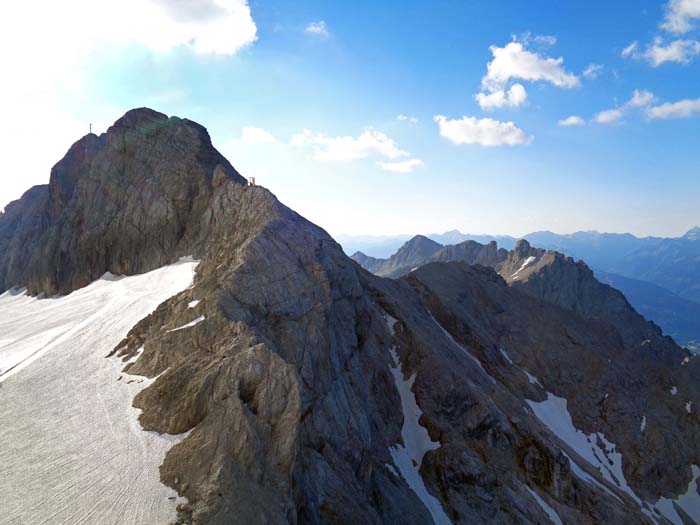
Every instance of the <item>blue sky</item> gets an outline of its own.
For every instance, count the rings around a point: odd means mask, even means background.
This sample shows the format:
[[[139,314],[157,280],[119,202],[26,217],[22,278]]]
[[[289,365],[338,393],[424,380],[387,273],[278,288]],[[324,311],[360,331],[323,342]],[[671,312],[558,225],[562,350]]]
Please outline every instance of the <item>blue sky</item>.
[[[72,0],[38,22],[31,8],[13,7],[4,19],[3,53],[12,81],[0,89],[5,105],[5,128],[0,137],[7,149],[0,207],[32,185],[48,181],[49,168],[92,122],[99,133],[130,107],[145,106],[198,121],[208,128],[215,144],[244,175],[253,176],[288,205],[334,234],[429,233],[457,228],[465,232],[519,235],[542,228],[564,233],[578,230],[627,231],[640,235],[679,235],[700,221],[699,133],[700,129],[700,0],[661,2],[442,1],[436,2],[266,2],[235,0],[127,0],[116,7],[103,3]]]

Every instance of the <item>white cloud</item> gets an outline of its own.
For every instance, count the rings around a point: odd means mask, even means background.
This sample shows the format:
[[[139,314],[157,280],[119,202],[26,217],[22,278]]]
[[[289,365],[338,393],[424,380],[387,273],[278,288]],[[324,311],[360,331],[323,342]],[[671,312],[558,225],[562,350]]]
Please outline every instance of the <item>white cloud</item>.
[[[415,169],[424,166],[424,162],[419,159],[407,159],[409,160],[394,162],[377,162],[377,165],[383,170],[398,173],[410,173]]]
[[[563,58],[556,58],[544,57],[537,53],[525,48],[531,38],[527,34],[522,41],[511,41],[503,47],[489,46],[493,58],[487,65],[487,72],[481,82],[482,92],[473,96],[483,110],[490,110],[506,106],[517,107],[523,104],[527,98],[526,90],[521,83],[514,83],[507,89],[508,84],[512,81],[517,80],[534,82],[539,81],[547,82],[561,88],[570,88],[579,85],[579,80],[577,76],[566,71],[563,67]],[[549,45],[553,45],[556,41],[555,37],[541,36],[533,38],[536,42]]]
[[[405,114],[401,114],[396,117],[397,122],[398,121],[402,121],[407,122],[413,125],[417,124],[418,123],[418,119],[416,117],[404,115]]]
[[[241,139],[244,144],[253,145],[276,142],[275,137],[270,132],[258,127],[242,127]]]
[[[251,16],[250,8],[245,0],[203,0],[197,3],[174,0],[123,0],[119,2],[96,2],[88,0],[70,0],[60,3],[61,12],[58,19],[75,25],[74,34],[68,35],[70,29],[60,24],[59,31],[62,39],[66,37],[77,44],[104,43],[122,45],[133,43],[161,52],[180,46],[187,47],[198,53],[206,53],[230,55],[257,39],[257,28]]]
[[[694,29],[693,22],[695,22],[695,28],[700,27],[700,0],[670,0],[666,7],[666,11],[664,21],[661,25],[662,29],[668,32],[678,34],[684,34]]]
[[[526,90],[521,83],[514,84],[506,91],[502,89],[487,94],[483,93],[477,93],[474,97],[482,109],[489,110],[506,106],[513,107],[517,107],[523,104],[527,98]]]
[[[645,107],[651,104],[654,100],[654,94],[646,90],[641,90],[635,89],[631,98],[626,104],[627,107],[634,108]]]
[[[638,49],[638,43],[637,41],[633,41],[626,47],[622,50],[621,55],[624,58],[630,57],[635,55]]]
[[[321,20],[320,21],[312,22],[307,25],[305,29],[305,33],[324,37],[329,37],[329,32],[325,21]]]
[[[65,0],[58,2],[4,2],[0,19],[0,49],[2,49],[3,80],[0,84],[0,99],[11,102],[4,105],[0,143],[6,144],[2,159],[6,170],[24,175],[10,181],[4,180],[0,192],[0,209],[8,201],[17,197],[32,184],[47,183],[51,166],[62,157],[72,142],[87,132],[88,123],[92,121],[95,130],[102,130],[128,108],[108,105],[103,96],[95,97],[92,92],[96,65],[104,68],[128,46],[157,53],[179,48],[202,54],[232,54],[256,40],[257,29],[246,0],[205,0],[196,3],[173,0],[123,0],[116,2],[85,0]]]
[[[496,91],[503,88],[511,79],[518,79],[528,81],[541,81],[548,82],[558,87],[565,88],[576,87],[579,83],[579,79],[573,74],[566,71],[563,67],[563,58],[553,58],[543,57],[536,53],[526,50],[522,43],[513,40],[503,47],[491,46],[490,50],[493,56],[493,60],[487,64],[487,73],[482,80],[482,88],[489,91]]]
[[[556,44],[557,40],[556,36],[550,35],[536,35],[533,39],[536,43],[544,45],[552,46]]]
[[[622,109],[616,108],[602,111],[595,115],[594,120],[595,122],[605,124],[615,123],[621,119],[624,113]]]
[[[619,107],[599,112],[594,118],[595,122],[603,124],[609,124],[617,122],[631,109],[638,108],[647,107],[655,100],[655,96],[650,91],[635,89],[630,99],[623,105]]]
[[[563,127],[580,126],[584,125],[586,121],[579,116],[573,115],[559,121],[558,125]]]
[[[590,79],[594,79],[599,76],[603,69],[603,65],[591,63],[585,69],[582,74],[586,78]]]
[[[700,42],[693,40],[675,40],[665,45],[660,38],[656,38],[652,44],[648,46],[644,52],[635,56],[635,58],[642,58],[648,61],[652,66],[657,67],[662,64],[668,62],[687,64],[700,53]]]
[[[460,119],[450,119],[441,115],[437,115],[433,118],[439,127],[440,135],[457,144],[476,144],[484,146],[491,146],[529,144],[534,138],[516,127],[513,122],[503,122],[488,118],[476,119],[478,118],[464,116]]]
[[[321,161],[348,161],[367,158],[371,156],[381,156],[392,160],[409,156],[408,152],[399,148],[395,142],[382,132],[371,129],[364,132],[356,138],[351,136],[329,137],[320,133],[314,133],[306,129],[291,138],[290,144],[299,147],[312,147],[314,151],[314,159]]]
[[[640,60],[644,60],[654,67],[668,62],[682,64],[687,64],[700,54],[700,41],[692,39],[683,39],[677,38],[666,43],[664,38],[657,36],[642,52],[635,41],[622,51],[622,57],[629,57]],[[700,0],[670,0],[665,7],[664,21],[660,25],[661,29],[673,35],[680,35],[685,34],[695,29],[700,29]]]
[[[651,107],[647,110],[647,116],[652,119],[690,118],[694,115],[700,115],[700,99],[686,99],[672,103],[665,103],[657,106]]]

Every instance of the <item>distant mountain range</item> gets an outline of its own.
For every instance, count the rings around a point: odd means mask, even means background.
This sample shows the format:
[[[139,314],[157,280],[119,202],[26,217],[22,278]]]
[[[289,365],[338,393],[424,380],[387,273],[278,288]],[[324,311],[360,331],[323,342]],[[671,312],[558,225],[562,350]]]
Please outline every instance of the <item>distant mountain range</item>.
[[[623,292],[631,303],[640,313],[653,320],[682,344],[697,350],[700,339],[700,227],[695,227],[679,238],[637,237],[633,235],[592,232],[579,232],[564,235],[546,231],[534,232],[523,237],[533,246],[561,253],[586,262],[601,279]],[[415,237],[399,247],[394,255],[386,258],[372,257],[362,251],[351,256],[366,268],[381,276],[396,277],[431,261],[461,260],[476,265],[479,249],[495,242],[500,248],[510,250],[517,244],[517,238],[505,236],[470,235],[455,230],[440,234]],[[382,238],[383,248],[390,246],[391,238]],[[500,259],[489,259],[488,266],[494,266]],[[344,246],[347,251],[353,244],[346,239]],[[495,257],[496,245],[490,248]]]

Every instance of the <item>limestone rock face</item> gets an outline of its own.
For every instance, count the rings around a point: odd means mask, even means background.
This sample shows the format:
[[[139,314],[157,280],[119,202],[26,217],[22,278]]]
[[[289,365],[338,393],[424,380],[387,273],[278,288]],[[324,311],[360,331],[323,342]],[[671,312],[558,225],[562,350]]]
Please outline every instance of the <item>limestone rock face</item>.
[[[352,255],[352,259],[359,263],[362,267],[379,276],[396,278],[407,274],[419,267],[430,262],[440,262],[461,261],[471,264],[478,264],[486,266],[497,267],[506,259],[508,252],[498,248],[495,242],[483,245],[471,240],[465,241],[458,244],[443,246],[419,234],[407,242],[390,259],[380,259],[368,256],[359,251]]]
[[[612,325],[621,336],[626,347],[633,350],[643,349],[644,352],[654,352],[671,364],[678,362],[678,347],[669,337],[664,337],[658,326],[639,315],[620,292],[609,286],[598,281],[585,263],[581,261],[576,262],[571,258],[555,252],[547,252],[541,249],[532,248],[526,240],[520,240],[500,270],[500,274],[512,285],[535,297],[575,312],[584,318],[595,319]],[[683,357],[691,355],[682,351]]]
[[[458,244],[445,246],[430,257],[429,262],[444,262],[461,261],[466,263],[492,267],[497,267],[506,259],[508,252],[504,249],[499,249],[495,240],[485,245],[469,240]]]
[[[450,254],[420,239],[395,268],[425,257],[462,257],[470,262],[430,262],[396,280],[372,275],[350,259],[326,232],[283,205],[266,188],[246,186],[242,177],[213,149],[202,126],[144,109],[125,114],[104,136],[83,138],[53,170],[50,185],[32,189],[0,217],[0,270],[3,286],[28,285],[33,292],[70,291],[101,272],[135,273],[189,254],[201,259],[192,287],[166,301],[133,328],[112,354],[137,359],[124,366],[126,372],[158,379],[134,398],[144,430],[188,435],[170,450],[160,471],[162,481],[189,500],[179,507],[178,523],[214,524],[283,523],[393,523],[548,524],[547,511],[533,493],[568,525],[668,523],[649,516],[659,497],[673,499],[687,490],[693,464],[700,464],[699,419],[683,409],[685,399],[699,399],[696,363],[670,341],[650,337],[645,324],[630,317],[602,318],[626,312],[624,300],[588,281],[587,268],[522,244],[508,255],[494,245],[465,244]],[[606,477],[537,417],[532,407],[555,396],[565,399],[572,425],[587,435],[603,435],[618,448],[604,453],[610,465],[620,452],[623,480]],[[668,394],[673,385],[684,394],[682,399]]]
[[[66,293],[87,284],[107,271],[119,274],[139,273],[159,267],[180,256],[201,253],[209,219],[205,214],[212,190],[215,170],[239,184],[246,182],[213,147],[205,129],[196,123],[143,108],[128,112],[101,136],[87,135],[74,144],[63,159],[53,167],[49,186],[34,188],[19,202],[10,204],[0,223],[0,292],[12,287],[27,287],[31,293]]]

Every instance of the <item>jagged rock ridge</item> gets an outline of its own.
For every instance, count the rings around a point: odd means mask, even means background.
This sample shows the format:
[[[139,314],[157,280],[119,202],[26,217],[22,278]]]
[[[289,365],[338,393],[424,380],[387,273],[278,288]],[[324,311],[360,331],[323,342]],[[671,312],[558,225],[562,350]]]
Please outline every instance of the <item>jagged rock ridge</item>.
[[[434,516],[418,494],[421,485],[452,523],[546,523],[548,506],[566,523],[668,523],[652,509],[654,502],[684,494],[692,478],[691,464],[700,464],[698,415],[687,413],[683,403],[700,397],[694,378],[698,364],[670,341],[651,337],[630,325],[629,334],[596,314],[602,307],[585,296],[601,292],[586,281],[588,274],[524,245],[507,255],[492,247],[459,251],[509,268],[507,280],[490,268],[458,262],[432,262],[397,280],[379,278],[363,270],[323,231],[284,206],[265,188],[244,186],[244,180],[202,141],[206,160],[178,169],[179,153],[169,160],[183,175],[168,181],[161,194],[183,196],[169,217],[189,217],[145,257],[142,246],[156,234],[149,228],[133,233],[132,244],[113,252],[110,243],[98,245],[98,254],[76,270],[70,266],[82,256],[81,219],[90,209],[86,197],[99,194],[104,209],[112,210],[110,224],[125,224],[135,197],[110,191],[117,179],[147,185],[152,172],[131,161],[161,150],[159,136],[202,136],[191,123],[154,114],[147,125],[126,131],[129,154],[103,147],[89,164],[89,178],[61,176],[72,197],[57,209],[64,221],[46,222],[56,201],[45,190],[31,191],[0,219],[1,238],[10,248],[0,263],[4,287],[27,284],[33,292],[69,291],[105,268],[129,273],[188,254],[202,258],[192,287],[161,304],[155,312],[137,324],[113,352],[124,358],[139,357],[124,370],[158,379],[134,399],[144,429],[189,436],[170,450],[161,469],[161,480],[190,501],[180,508],[180,523],[431,523]],[[621,470],[635,497],[618,482],[603,477],[535,416],[530,403],[543,403],[552,395],[567,399],[573,424],[587,434],[604,435],[622,453]],[[403,451],[415,450],[402,432],[413,415],[401,410],[403,396],[413,397],[422,414],[414,423],[427,430],[432,446],[415,464],[396,464]],[[30,265],[23,274],[15,261],[39,259],[47,231],[60,233],[66,251],[54,251],[54,267]],[[129,116],[141,123],[141,110]],[[13,235],[9,224],[23,225]]]

